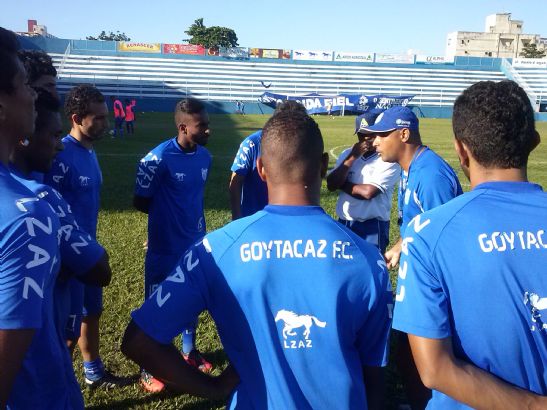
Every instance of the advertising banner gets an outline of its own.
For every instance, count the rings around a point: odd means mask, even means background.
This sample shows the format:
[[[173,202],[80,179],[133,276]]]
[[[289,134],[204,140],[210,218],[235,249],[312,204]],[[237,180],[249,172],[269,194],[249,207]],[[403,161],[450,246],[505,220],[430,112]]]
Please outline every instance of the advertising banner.
[[[324,61],[333,61],[333,51],[303,50],[293,50],[293,60],[301,60]]]
[[[381,63],[404,64],[414,64],[414,55],[400,54],[386,54],[376,53],[375,58],[375,63]]]
[[[249,59],[249,50],[248,48],[240,47],[234,47],[228,48],[224,47],[220,47],[219,52],[220,57],[235,59]]]
[[[197,55],[205,55],[205,49],[202,45],[182,44],[163,44],[163,54],[174,54]]]
[[[249,52],[250,54],[250,58],[256,58],[277,59],[291,59],[291,50],[274,49],[251,48]]]
[[[370,63],[374,62],[374,53],[368,52],[364,53],[348,52],[335,52],[334,61],[355,62],[361,62]]]
[[[520,67],[527,68],[525,67],[534,68],[547,68],[547,58],[541,58],[543,59],[535,58],[514,58],[512,64],[515,67]]]
[[[273,108],[284,101],[289,100],[294,100],[302,104],[306,109],[309,114],[314,114],[327,113],[330,106],[332,112],[337,112],[342,111],[360,113],[368,111],[380,113],[393,106],[407,106],[414,96],[413,95],[395,96],[391,96],[382,94],[376,95],[348,94],[342,94],[334,96],[328,96],[316,94],[310,94],[299,96],[290,96],[266,92],[259,98],[259,101]]]
[[[161,53],[161,47],[160,43],[147,43],[127,42],[123,41],[121,42],[117,42],[117,50],[123,52],[135,52],[156,53]]]
[[[421,54],[416,56],[416,63],[419,64],[454,64],[454,57],[439,56],[423,55],[422,56]]]

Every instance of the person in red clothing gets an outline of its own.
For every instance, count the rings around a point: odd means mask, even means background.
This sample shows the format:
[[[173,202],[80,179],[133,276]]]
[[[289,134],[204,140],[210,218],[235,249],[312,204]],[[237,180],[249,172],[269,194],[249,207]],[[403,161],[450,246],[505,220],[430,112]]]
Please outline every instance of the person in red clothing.
[[[136,105],[136,100],[133,100],[125,99],[125,119],[126,131],[128,135],[133,134],[134,134],[134,125],[135,115],[133,110]]]
[[[115,96],[111,96],[111,100],[113,104],[113,110],[114,114],[115,124],[112,137],[114,138],[117,136],[123,137],[123,124],[125,116],[125,113],[122,102]]]

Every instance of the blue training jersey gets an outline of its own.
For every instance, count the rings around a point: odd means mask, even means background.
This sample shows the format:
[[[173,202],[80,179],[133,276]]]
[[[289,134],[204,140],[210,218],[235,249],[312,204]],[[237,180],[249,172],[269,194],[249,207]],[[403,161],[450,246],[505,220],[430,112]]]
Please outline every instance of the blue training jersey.
[[[161,284],[140,309],[132,313],[133,319],[144,332],[160,343],[167,344],[205,308],[210,312],[215,322],[225,351],[240,376],[241,382],[233,393],[228,407],[241,409],[260,408],[307,409],[367,408],[362,366],[384,366],[387,361],[387,349],[393,300],[385,262],[377,249],[331,218],[319,207],[269,206],[252,216],[240,219],[206,236],[202,241],[189,249],[170,276]]]
[[[245,177],[242,188],[241,197],[241,216],[243,217],[251,215],[258,211],[263,209],[268,203],[268,196],[266,183],[262,180],[258,174],[256,162],[261,153],[261,147],[262,129],[245,138],[240,145],[231,167],[231,171],[237,174]]]
[[[398,207],[400,231],[401,237],[404,237],[405,230],[409,222],[417,215],[432,209],[449,201],[455,197],[462,194],[462,189],[456,173],[445,160],[429,148],[424,146],[423,151],[419,148],[410,166],[408,173],[401,169],[401,178],[399,184]]]
[[[105,252],[104,248],[94,239],[80,228],[73,215],[71,208],[57,191],[51,187],[30,179],[32,174],[27,178],[12,166],[11,170],[14,178],[23,184],[38,197],[49,203],[57,215],[61,224],[60,233],[60,250],[61,264],[76,278],[90,270],[101,258]],[[70,293],[67,278],[63,278],[63,281],[57,281],[55,294],[56,318],[56,324],[59,331],[63,332],[70,313]]]
[[[211,163],[211,157],[207,149],[198,145],[196,151],[190,153],[184,152],[177,142],[175,137],[158,145],[141,160],[138,167],[135,190],[135,195],[152,199],[148,215],[148,247],[149,251],[162,254],[174,254],[183,252],[197,240],[204,236],[206,231],[206,225],[204,215],[204,190]]]
[[[60,259],[59,255],[58,238],[60,227],[59,220],[49,204],[13,178],[8,169],[0,164],[0,190],[1,194],[0,209],[0,330],[35,329],[35,333],[20,370],[15,379],[7,404],[8,408],[57,409],[83,408],[83,401],[80,393],[78,398],[71,394],[75,381],[71,360],[64,340],[59,337],[54,321],[53,291],[58,272]]]
[[[64,150],[57,154],[51,170],[44,177],[44,182],[57,190],[71,207],[76,220],[83,230],[96,239],[96,234],[100,200],[100,191],[102,183],[102,175],[94,149],[89,150],[69,134],[62,139]]]
[[[479,185],[473,190],[432,211],[416,217],[409,225],[404,238],[396,301],[394,328],[413,335],[434,339],[451,337],[456,356],[512,384],[542,395],[547,395],[547,320],[541,316],[547,307],[547,195],[538,185],[520,182],[493,182]],[[456,409],[469,408],[434,390],[428,409]]]

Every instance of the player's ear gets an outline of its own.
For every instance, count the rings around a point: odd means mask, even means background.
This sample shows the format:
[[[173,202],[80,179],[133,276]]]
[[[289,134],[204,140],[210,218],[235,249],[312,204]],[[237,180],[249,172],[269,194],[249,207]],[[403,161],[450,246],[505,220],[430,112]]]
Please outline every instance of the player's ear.
[[[326,175],[328,168],[329,158],[329,154],[325,152],[325,153],[322,154],[321,163],[321,178],[324,178]]]
[[[536,131],[535,130],[535,135],[534,139],[531,144],[530,152],[532,152],[540,143],[541,139],[540,134]]]
[[[266,182],[267,178],[262,159],[259,155],[256,162],[257,166],[257,170],[258,174],[262,181]]]
[[[409,140],[411,136],[410,130],[407,128],[403,128],[401,131],[400,138],[403,143],[407,143]]]
[[[462,142],[457,139],[454,140],[454,145],[457,155],[459,159],[460,165],[465,175],[469,178],[470,155],[467,146]]]
[[[73,124],[82,125],[82,118],[77,114],[72,114],[70,118]]]

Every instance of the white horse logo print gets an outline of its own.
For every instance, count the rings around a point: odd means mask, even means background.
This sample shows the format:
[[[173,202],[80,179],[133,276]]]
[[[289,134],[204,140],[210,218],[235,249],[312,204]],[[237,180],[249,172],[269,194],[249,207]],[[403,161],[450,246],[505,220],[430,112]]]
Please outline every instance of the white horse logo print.
[[[530,304],[531,309],[532,317],[531,319],[533,323],[531,327],[531,331],[540,330],[547,330],[547,323],[537,323],[541,315],[540,311],[547,309],[547,297],[541,298],[538,294],[530,292],[525,292],[524,297],[524,301],[525,305]],[[536,328],[536,324],[540,325],[539,329]]]
[[[313,315],[298,315],[292,311],[284,310],[277,311],[275,318],[275,322],[281,320],[285,323],[282,332],[284,340],[284,348],[312,348],[312,340],[309,338],[312,325],[314,324],[319,327],[324,328],[328,323],[321,321]],[[293,330],[301,327],[305,328],[302,334],[305,340],[293,340],[287,341],[288,336],[297,336],[297,332]]]

